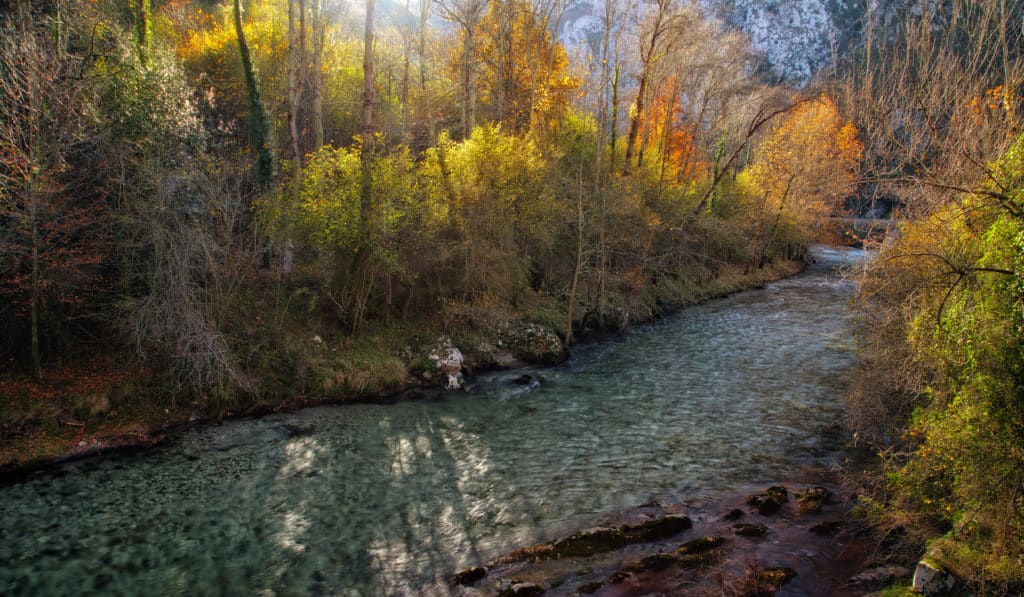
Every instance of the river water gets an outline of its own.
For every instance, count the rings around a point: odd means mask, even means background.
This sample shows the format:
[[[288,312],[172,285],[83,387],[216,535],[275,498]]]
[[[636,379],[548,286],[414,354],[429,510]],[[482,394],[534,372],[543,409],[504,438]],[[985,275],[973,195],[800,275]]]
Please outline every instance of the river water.
[[[772,483],[832,463],[842,456],[835,427],[840,417],[839,377],[852,361],[847,305],[854,288],[836,270],[864,257],[859,250],[817,248],[817,262],[799,276],[685,310],[620,336],[577,348],[569,362],[555,368],[525,371],[543,381],[528,387],[512,383],[523,371],[483,375],[473,391],[393,404],[326,407],[201,429],[160,450],[82,461],[0,490],[0,595],[157,594],[400,595],[442,593],[444,576],[518,547],[555,537],[592,522],[601,515],[654,500],[676,502],[747,484]]]

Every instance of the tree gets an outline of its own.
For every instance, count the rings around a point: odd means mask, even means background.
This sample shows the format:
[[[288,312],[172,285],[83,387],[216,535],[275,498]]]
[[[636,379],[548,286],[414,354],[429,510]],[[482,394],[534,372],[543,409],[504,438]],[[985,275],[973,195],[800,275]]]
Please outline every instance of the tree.
[[[632,167],[632,161],[645,109],[645,103],[653,70],[657,63],[677,40],[670,32],[676,27],[677,16],[672,13],[672,0],[656,0],[656,6],[645,29],[641,34],[639,49],[641,62],[637,94],[630,111],[630,125],[627,137],[623,169],[623,174],[628,175]]]
[[[506,130],[517,132],[529,130],[551,130],[569,107],[572,93],[579,87],[579,81],[570,76],[568,56],[560,43],[553,39],[544,19],[537,16],[525,0],[509,0],[491,4],[487,13],[478,26],[479,45],[477,53],[481,67],[478,94],[490,120],[502,123]]]
[[[271,133],[271,124],[262,100],[248,44],[243,27],[240,0],[233,0],[233,16],[235,32],[248,95],[251,144],[257,155],[256,170],[256,177],[260,186],[265,189],[269,187],[276,170],[276,158]]]
[[[463,138],[468,138],[476,123],[476,36],[478,24],[483,17],[487,7],[487,0],[438,0],[436,6],[439,15],[446,20],[458,25],[461,42],[461,53],[458,64],[461,72],[460,125],[460,132]]]
[[[844,123],[833,100],[825,94],[813,100],[796,105],[768,134],[755,150],[755,157],[747,170],[763,198],[767,210],[776,214],[773,230],[785,211],[799,225],[808,229],[820,228],[827,217],[837,215],[842,209],[844,199],[853,193],[859,181],[863,145],[859,139],[856,127],[850,122]]]
[[[86,113],[91,97],[83,82],[68,80],[64,74],[71,66],[66,53],[53,46],[63,38],[52,36],[47,23],[36,23],[30,10],[24,8],[19,23],[5,23],[0,30],[0,178],[0,292],[18,313],[27,314],[32,371],[37,378],[42,375],[42,335],[47,328],[45,316],[49,313],[79,314],[87,297],[98,292],[104,283],[99,267],[109,255],[110,243],[103,233],[109,216],[102,202],[68,193],[64,178],[70,154],[87,133]],[[61,333],[61,325],[55,321],[49,330]]]

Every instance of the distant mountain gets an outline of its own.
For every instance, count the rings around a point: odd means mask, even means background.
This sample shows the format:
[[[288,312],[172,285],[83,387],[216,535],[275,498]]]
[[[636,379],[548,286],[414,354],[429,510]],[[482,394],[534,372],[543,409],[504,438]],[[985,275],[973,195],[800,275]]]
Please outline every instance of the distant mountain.
[[[703,8],[748,34],[755,49],[763,53],[768,70],[780,78],[799,83],[806,81],[818,70],[830,64],[835,56],[840,56],[859,32],[860,20],[864,10],[865,0],[698,0]],[[561,23],[560,34],[563,42],[570,46],[589,45],[596,48],[602,29],[604,0],[570,0]]]

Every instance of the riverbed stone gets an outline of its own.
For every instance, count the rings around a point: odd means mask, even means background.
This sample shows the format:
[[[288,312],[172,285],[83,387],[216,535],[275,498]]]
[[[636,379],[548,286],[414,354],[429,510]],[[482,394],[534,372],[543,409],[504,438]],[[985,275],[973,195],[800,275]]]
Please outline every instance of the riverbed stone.
[[[833,495],[831,491],[824,487],[818,486],[811,488],[804,492],[797,494],[797,501],[798,507],[801,512],[817,513],[826,505],[830,503]]]
[[[956,579],[941,563],[934,559],[926,556],[918,564],[914,572],[912,585],[913,591],[931,597],[939,597],[950,594],[956,583]]]
[[[546,590],[541,586],[535,583],[523,582],[515,582],[500,593],[499,597],[532,597],[543,594]]]
[[[886,566],[868,569],[858,574],[850,579],[850,586],[867,592],[881,590],[889,586],[899,579],[909,576],[910,570],[902,567],[894,566]]]
[[[784,503],[788,502],[788,492],[784,487],[778,486],[772,486],[767,489],[765,493],[753,495],[746,501],[749,505],[754,506],[761,515],[769,516],[778,512]]]
[[[487,574],[487,568],[482,566],[477,566],[475,567],[468,568],[454,575],[452,579],[452,584],[455,585],[469,586],[483,579]]]
[[[551,553],[555,558],[576,557],[584,557],[613,550],[628,544],[629,540],[625,532],[620,529],[605,527],[593,527],[558,540],[551,544]]]
[[[741,523],[732,526],[732,528],[736,535],[747,537],[765,536],[768,532],[768,528],[764,524],[756,523]]]
[[[724,537],[714,536],[705,536],[687,542],[676,549],[674,553],[679,556],[696,554],[709,551],[722,545],[725,541]]]
[[[788,582],[792,579],[797,576],[797,572],[793,569],[788,567],[769,567],[760,571],[758,577],[762,580],[774,586],[780,586]]]
[[[672,514],[645,521],[637,525],[625,525],[619,528],[630,536],[631,543],[648,542],[670,537],[688,529],[692,528],[692,521],[688,516],[680,514]]]
[[[810,531],[817,534],[826,535],[831,535],[846,527],[847,524],[845,520],[840,519],[839,519],[821,521],[810,527]]]

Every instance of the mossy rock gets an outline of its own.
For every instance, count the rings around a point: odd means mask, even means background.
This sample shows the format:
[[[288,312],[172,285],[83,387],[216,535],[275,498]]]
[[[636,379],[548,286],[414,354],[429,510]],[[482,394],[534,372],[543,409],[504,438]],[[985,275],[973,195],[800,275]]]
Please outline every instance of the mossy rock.
[[[758,512],[762,515],[769,516],[779,511],[784,503],[788,502],[788,492],[784,487],[778,486],[772,486],[767,489],[765,493],[752,496],[748,498],[747,503],[757,508]]]
[[[591,581],[580,586],[577,590],[577,594],[592,594],[596,592],[603,587],[605,583],[601,581]]]
[[[747,537],[752,537],[763,536],[768,533],[768,529],[765,525],[758,523],[741,523],[733,526],[732,528],[736,535]]]
[[[486,577],[488,571],[486,567],[480,566],[468,568],[454,575],[451,580],[451,584],[454,585],[468,586],[473,584]]]
[[[826,488],[818,486],[797,494],[797,499],[798,509],[802,512],[810,512],[815,513],[820,512],[823,507],[831,502],[832,492]]]
[[[535,597],[544,593],[545,589],[539,585],[533,583],[519,582],[513,582],[513,584],[499,593],[499,597]]]
[[[551,555],[556,558],[577,557],[585,557],[614,550],[629,544],[629,537],[620,529],[604,527],[595,527],[574,534],[568,537],[558,540],[551,544]]]
[[[703,553],[717,548],[725,543],[725,538],[717,536],[705,536],[690,541],[684,544],[675,550],[674,554],[681,556],[691,555]]]
[[[515,357],[529,363],[551,365],[561,363],[567,358],[568,354],[560,337],[555,333],[541,325],[530,323],[510,333],[508,343]]]
[[[678,558],[671,554],[660,553],[647,556],[637,561],[623,567],[623,571],[634,573],[639,573],[652,570],[656,571],[665,569],[678,563]]]
[[[816,533],[816,534],[829,535],[833,534],[846,527],[847,524],[845,520],[839,519],[827,520],[819,522],[810,527],[810,531]]]
[[[692,528],[692,521],[687,515],[667,515],[662,517],[649,520],[633,526],[625,525],[620,528],[629,535],[633,542],[637,543],[654,541],[670,537]]]
[[[786,567],[770,567],[761,570],[758,576],[759,579],[777,587],[782,585],[788,582],[798,574],[794,569]]]

